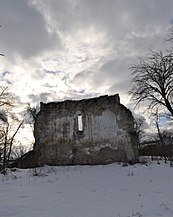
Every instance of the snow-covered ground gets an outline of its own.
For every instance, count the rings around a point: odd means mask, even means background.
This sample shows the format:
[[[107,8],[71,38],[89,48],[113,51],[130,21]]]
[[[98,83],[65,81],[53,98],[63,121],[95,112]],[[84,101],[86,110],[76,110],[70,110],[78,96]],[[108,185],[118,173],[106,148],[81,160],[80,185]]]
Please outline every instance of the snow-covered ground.
[[[173,217],[173,168],[163,162],[159,165],[155,162],[147,166],[139,164],[125,167],[120,164],[115,164],[100,166],[82,166],[60,167],[45,167],[41,169],[37,169],[40,175],[36,176],[32,176],[33,170],[18,170],[10,173],[6,176],[0,175],[0,217],[156,217],[160,216],[167,217]]]

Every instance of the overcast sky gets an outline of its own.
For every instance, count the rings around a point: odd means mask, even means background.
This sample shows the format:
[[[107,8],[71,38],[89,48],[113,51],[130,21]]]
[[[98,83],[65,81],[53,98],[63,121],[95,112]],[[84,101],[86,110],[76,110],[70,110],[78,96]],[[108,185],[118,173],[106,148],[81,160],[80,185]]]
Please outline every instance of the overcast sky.
[[[119,93],[123,103],[128,107],[130,102],[127,93],[130,88],[130,75],[129,66],[136,62],[136,56],[144,55],[148,52],[149,48],[156,49],[163,48],[167,44],[164,42],[168,29],[173,22],[173,0],[0,0],[0,23],[2,26],[0,29],[0,53],[4,53],[6,57],[0,57],[0,74],[1,84],[10,85],[12,91],[17,95],[19,103],[38,103],[41,101],[45,102],[70,98],[77,99],[105,94],[112,94]]]

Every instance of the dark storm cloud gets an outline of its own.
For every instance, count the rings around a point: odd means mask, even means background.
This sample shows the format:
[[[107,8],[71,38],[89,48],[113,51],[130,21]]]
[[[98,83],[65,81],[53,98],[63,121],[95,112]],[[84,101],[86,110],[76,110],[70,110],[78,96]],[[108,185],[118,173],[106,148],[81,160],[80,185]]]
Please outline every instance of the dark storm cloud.
[[[0,48],[3,53],[5,53],[6,57],[13,56],[13,54],[18,54],[22,57],[27,58],[37,55],[41,54],[43,52],[47,49],[53,48],[53,44],[57,42],[57,40],[54,35],[50,35],[47,31],[45,22],[42,15],[31,5],[25,0],[0,0],[0,20],[2,27],[0,30]]]

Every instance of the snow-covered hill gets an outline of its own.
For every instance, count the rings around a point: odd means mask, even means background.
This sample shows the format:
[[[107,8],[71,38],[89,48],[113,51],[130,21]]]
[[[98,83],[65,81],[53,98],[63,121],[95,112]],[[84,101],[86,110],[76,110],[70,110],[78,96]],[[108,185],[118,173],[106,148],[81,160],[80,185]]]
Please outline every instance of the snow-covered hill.
[[[49,167],[47,166],[37,170],[40,176],[33,176],[33,170],[18,170],[10,173],[6,176],[0,175],[0,217],[156,217],[160,216],[167,217],[173,217],[173,169],[167,164],[161,162],[161,164],[151,163],[148,166],[139,164],[125,167],[121,164],[115,164],[100,166],[82,166],[60,167]]]

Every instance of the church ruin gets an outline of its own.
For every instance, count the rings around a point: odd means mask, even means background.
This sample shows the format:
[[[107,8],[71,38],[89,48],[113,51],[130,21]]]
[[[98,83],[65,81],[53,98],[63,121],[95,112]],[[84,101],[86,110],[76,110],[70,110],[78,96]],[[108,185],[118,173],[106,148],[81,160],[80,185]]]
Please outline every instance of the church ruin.
[[[40,111],[37,115],[35,125],[35,131],[34,129],[35,138],[34,153],[36,153],[38,157],[38,165],[48,164],[51,165],[101,164],[105,164],[118,161],[125,162],[137,162],[138,159],[137,138],[134,128],[134,123],[132,113],[124,106],[120,102],[119,95],[118,94],[111,96],[103,96],[95,98],[77,100],[79,101],[72,100],[68,100],[60,102],[41,103]]]

